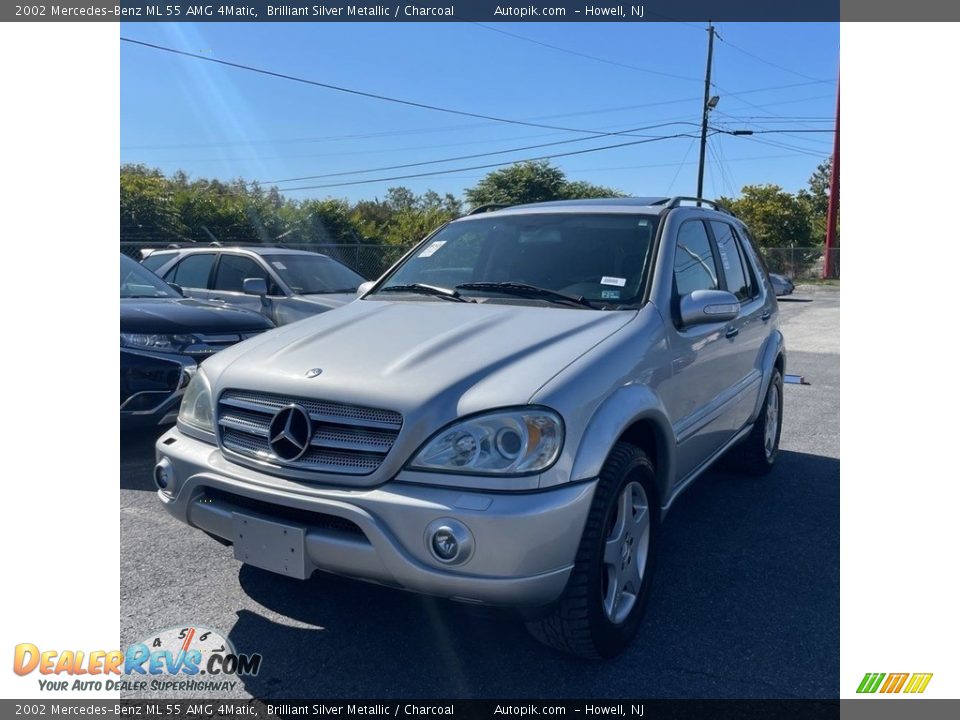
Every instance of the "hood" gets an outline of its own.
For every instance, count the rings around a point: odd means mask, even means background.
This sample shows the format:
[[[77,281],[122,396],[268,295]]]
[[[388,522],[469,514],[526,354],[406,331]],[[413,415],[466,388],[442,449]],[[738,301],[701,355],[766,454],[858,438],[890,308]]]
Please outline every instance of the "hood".
[[[271,322],[258,313],[248,310],[224,306],[220,304],[188,298],[120,298],[120,332],[143,333],[187,333],[200,332],[209,333],[265,330],[273,327]]]
[[[321,293],[319,294],[305,294],[300,296],[307,301],[328,307],[332,309],[340,307],[357,299],[356,293]]]
[[[635,317],[636,311],[599,311],[492,303],[467,304],[438,300],[408,301],[363,300],[285,327],[214,356],[204,364],[217,392],[226,388],[254,389],[396,410],[408,418],[424,414],[453,417],[492,408],[525,403],[547,380]],[[310,380],[305,373],[316,367],[323,372]]]

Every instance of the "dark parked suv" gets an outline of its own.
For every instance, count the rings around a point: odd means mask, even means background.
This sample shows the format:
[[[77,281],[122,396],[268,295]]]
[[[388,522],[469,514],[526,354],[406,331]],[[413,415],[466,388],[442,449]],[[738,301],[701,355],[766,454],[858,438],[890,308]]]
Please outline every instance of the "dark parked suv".
[[[183,391],[200,362],[219,350],[272,328],[273,324],[255,312],[229,308],[213,303],[185,298],[175,289],[127,256],[120,255],[120,406],[121,422],[124,427],[166,424],[175,420]]]

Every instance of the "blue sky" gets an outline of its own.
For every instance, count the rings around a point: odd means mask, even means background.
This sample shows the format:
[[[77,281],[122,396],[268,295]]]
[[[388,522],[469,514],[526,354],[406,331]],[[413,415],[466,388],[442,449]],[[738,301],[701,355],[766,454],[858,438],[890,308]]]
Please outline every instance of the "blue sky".
[[[572,129],[611,133],[667,122],[699,123],[706,47],[704,26],[667,23],[408,23],[336,23],[121,23],[122,36],[335,85],[458,110],[564,128],[560,130],[493,122],[404,106],[269,77],[121,42],[121,160],[154,166],[169,174],[181,168],[191,176],[268,181],[358,171],[584,138]],[[724,127],[790,131],[746,137],[718,135],[710,138],[705,195],[735,195],[744,184],[775,183],[793,191],[803,187],[818,162],[831,154],[831,134],[796,130],[832,130],[839,47],[838,24],[791,24],[720,23],[714,58],[714,93],[722,97],[711,123]],[[554,159],[570,179],[604,184],[635,195],[694,194],[696,184],[697,140],[678,138]],[[460,195],[491,170],[464,168],[628,142],[637,138],[608,136],[536,149],[427,166],[276,183],[281,189],[375,179],[371,183],[285,191],[290,198],[343,197],[353,200],[383,196],[389,186],[404,185],[419,193],[428,189]],[[643,136],[699,132],[693,123],[637,132]],[[455,169],[443,175],[387,181],[386,177]]]

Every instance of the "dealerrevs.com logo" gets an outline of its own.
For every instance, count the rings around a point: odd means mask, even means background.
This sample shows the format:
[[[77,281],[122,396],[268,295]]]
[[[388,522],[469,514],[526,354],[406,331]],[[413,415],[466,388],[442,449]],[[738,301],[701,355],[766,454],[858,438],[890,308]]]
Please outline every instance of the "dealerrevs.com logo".
[[[16,674],[24,677],[37,672],[40,690],[53,691],[116,690],[133,692],[146,691],[205,691],[224,692],[234,689],[238,681],[232,678],[257,675],[262,661],[261,654],[238,654],[231,642],[219,631],[199,626],[170,627],[132,644],[124,651],[42,650],[32,643],[22,643],[15,646],[13,669]],[[70,675],[74,679],[61,679]]]
[[[866,673],[857,689],[857,694],[871,694],[875,693],[888,694],[902,693],[907,694],[919,694],[924,692],[933,676],[933,673]]]

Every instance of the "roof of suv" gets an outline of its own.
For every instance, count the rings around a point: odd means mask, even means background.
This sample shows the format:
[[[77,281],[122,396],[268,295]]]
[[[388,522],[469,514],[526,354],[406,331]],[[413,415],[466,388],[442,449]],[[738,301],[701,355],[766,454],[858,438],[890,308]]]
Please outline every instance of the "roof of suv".
[[[530,214],[550,212],[571,213],[577,212],[604,213],[632,213],[645,210],[651,213],[659,213],[665,210],[680,207],[690,207],[690,205],[680,205],[684,202],[696,203],[698,198],[682,197],[621,197],[563,200],[491,208],[485,211],[481,207],[465,217],[476,217],[492,214]],[[705,204],[699,209],[717,211],[730,215],[729,211],[713,201],[702,199],[698,202]]]
[[[214,246],[210,245],[192,246],[173,248],[167,248],[152,250],[150,254],[170,254],[200,252],[237,252],[261,255],[267,254],[274,255],[307,255],[328,257],[322,253],[281,247],[261,246]]]

